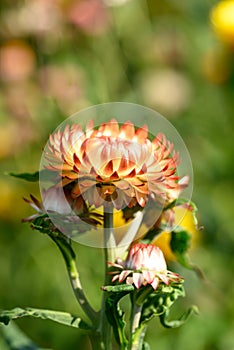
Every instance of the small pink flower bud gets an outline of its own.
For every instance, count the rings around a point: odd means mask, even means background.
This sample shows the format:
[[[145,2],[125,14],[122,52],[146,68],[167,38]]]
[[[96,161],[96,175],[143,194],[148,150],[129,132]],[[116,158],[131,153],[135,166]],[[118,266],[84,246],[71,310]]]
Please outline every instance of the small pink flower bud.
[[[110,264],[123,270],[120,273],[114,276],[112,280],[113,282],[117,280],[121,283],[125,280],[125,283],[135,285],[136,289],[149,284],[156,290],[160,282],[168,285],[172,282],[180,282],[182,278],[178,274],[168,271],[165,259],[162,252],[159,247],[149,244],[137,243],[130,248],[128,255],[125,261],[119,261],[118,259],[118,264]]]

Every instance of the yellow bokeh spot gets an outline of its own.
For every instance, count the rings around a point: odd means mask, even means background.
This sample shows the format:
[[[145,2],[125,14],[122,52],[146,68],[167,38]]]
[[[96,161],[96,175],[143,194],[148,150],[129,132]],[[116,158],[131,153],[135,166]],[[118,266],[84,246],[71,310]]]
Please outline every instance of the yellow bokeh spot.
[[[175,213],[175,223],[187,231],[191,234],[191,248],[195,246],[197,243],[199,239],[199,232],[196,227],[196,225],[194,221],[193,213],[189,210],[185,211],[185,209],[181,208],[176,208],[174,209]],[[153,242],[153,244],[157,245],[163,252],[164,255],[167,260],[172,260],[170,261],[177,260],[170,247],[171,233],[172,232],[163,231]]]
[[[214,6],[211,12],[211,21],[216,32],[219,35],[220,39],[229,44],[234,45],[234,1],[232,0],[225,0],[220,2],[215,6]]]
[[[205,77],[211,82],[215,84],[222,84],[226,82],[229,78],[231,74],[232,66],[232,65],[231,61],[232,57],[230,54],[229,50],[224,50],[223,45],[222,47],[214,48],[209,49],[206,53],[203,58],[203,66],[202,66]]]

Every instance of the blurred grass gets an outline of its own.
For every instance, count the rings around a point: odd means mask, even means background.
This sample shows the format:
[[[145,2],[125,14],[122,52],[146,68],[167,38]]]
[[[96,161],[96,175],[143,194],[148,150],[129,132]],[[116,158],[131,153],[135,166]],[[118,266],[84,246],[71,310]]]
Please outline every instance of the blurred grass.
[[[151,323],[147,341],[153,346],[165,350],[173,348],[183,350],[230,350],[234,349],[233,264],[234,237],[233,232],[233,193],[234,163],[233,159],[234,101],[233,97],[234,79],[234,52],[218,41],[213,32],[209,20],[209,11],[217,1],[192,0],[188,2],[176,1],[132,0],[119,7],[102,7],[99,1],[92,1],[95,11],[87,12],[87,24],[83,25],[72,22],[69,16],[69,10],[77,1],[55,1],[48,23],[39,19],[32,9],[27,9],[29,3],[37,4],[36,11],[48,11],[43,0],[13,2],[2,0],[1,4],[0,55],[0,158],[1,162],[0,199],[0,308],[5,309],[17,306],[30,306],[64,310],[80,313],[68,282],[64,265],[59,253],[47,237],[33,231],[26,225],[20,223],[21,218],[29,215],[30,210],[21,198],[31,193],[38,194],[38,187],[9,177],[4,172],[32,172],[38,169],[42,149],[50,132],[69,115],[84,107],[99,103],[113,101],[126,101],[143,104],[156,110],[168,118],[181,134],[190,152],[194,169],[194,191],[193,198],[199,209],[199,221],[204,227],[202,243],[192,252],[193,259],[204,271],[209,282],[204,284],[192,274],[183,270],[179,272],[186,277],[187,300],[181,301],[181,308],[197,303],[201,313],[180,329],[168,331],[163,329],[156,320]],[[23,319],[16,323],[41,347],[57,350],[88,348],[86,337],[78,331],[57,325],[47,321]],[[99,287],[102,283],[102,251],[77,245],[76,249],[81,270],[81,276],[90,300],[98,308],[101,293]],[[9,46],[16,51],[5,59],[4,49]],[[30,51],[34,61],[29,60],[24,71],[22,67]],[[24,26],[18,18],[23,8],[24,19]],[[22,63],[19,52],[24,51],[25,44],[27,48]],[[16,48],[13,39],[20,43]]]

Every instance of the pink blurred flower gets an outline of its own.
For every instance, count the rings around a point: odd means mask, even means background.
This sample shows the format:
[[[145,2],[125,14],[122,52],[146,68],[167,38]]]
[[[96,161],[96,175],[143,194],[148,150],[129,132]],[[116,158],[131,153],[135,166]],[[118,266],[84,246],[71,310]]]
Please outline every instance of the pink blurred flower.
[[[5,42],[1,47],[0,50],[0,74],[1,80],[6,81],[17,81],[27,79],[32,73],[35,67],[35,54],[30,46],[26,42],[19,40],[13,40]]]
[[[108,13],[106,8],[102,1],[98,0],[83,0],[79,1],[75,0],[71,5],[67,14],[68,20],[78,27],[86,33],[92,35],[98,35],[104,33],[108,26]]]
[[[148,284],[152,286],[155,291],[160,283],[161,282],[168,285],[172,282],[178,282],[182,280],[181,276],[177,274],[167,270],[166,262],[162,252],[157,246],[151,244],[147,244],[137,243],[130,248],[127,258],[123,261],[119,258],[116,263],[109,263],[109,265],[119,268],[120,271],[118,273],[114,272],[114,277],[112,278],[112,282],[117,281],[121,283],[125,281],[125,283],[129,284],[133,284],[137,289]]]
[[[143,208],[146,204],[149,197],[156,201],[169,200],[174,199],[182,188],[186,187],[188,183],[179,182],[179,178],[176,174],[178,159],[178,154],[173,150],[173,146],[161,133],[151,142],[148,138],[148,131],[146,125],[136,130],[132,123],[127,121],[121,127],[115,119],[103,124],[95,131],[92,121],[88,122],[85,134],[80,125],[75,124],[71,126],[67,125],[64,131],[59,130],[50,137],[48,146],[46,150],[47,168],[58,173],[61,179],[60,187],[70,184],[72,199],[81,196],[91,205],[99,207],[106,201],[112,201],[115,208],[120,209],[124,205],[130,207],[134,206],[138,203]]]
[[[85,100],[85,77],[81,69],[74,65],[70,64],[60,66],[58,65],[47,65],[43,67],[39,72],[39,78],[43,94],[50,97],[53,97],[61,110],[66,114],[72,114],[81,107]]]

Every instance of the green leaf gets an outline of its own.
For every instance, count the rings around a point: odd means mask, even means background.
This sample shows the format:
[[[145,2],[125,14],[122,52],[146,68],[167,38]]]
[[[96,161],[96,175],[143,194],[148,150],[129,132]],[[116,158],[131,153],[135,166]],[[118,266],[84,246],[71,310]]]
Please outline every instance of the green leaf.
[[[189,249],[191,245],[191,234],[185,230],[183,229],[177,229],[176,231],[172,231],[171,235],[170,246],[174,254],[175,253],[177,255],[181,255],[186,254]]]
[[[7,310],[0,312],[0,323],[7,325],[10,321],[16,319],[28,316],[44,319],[51,320],[58,323],[72,327],[87,330],[91,329],[91,327],[87,324],[80,318],[72,315],[69,313],[59,311],[29,308],[21,309],[23,308],[16,308],[11,310]]]
[[[119,305],[119,301],[125,296],[131,292],[129,291],[122,291],[120,292],[115,292],[111,293],[109,297],[107,297],[106,302],[106,312],[107,318],[110,324],[112,325],[115,338],[118,344],[123,346],[127,346],[128,342],[128,341],[125,335],[125,329],[124,312],[120,309]]]
[[[12,172],[8,173],[7,174],[7,175],[21,179],[25,180],[29,182],[38,182],[40,178],[46,180],[44,181],[49,181],[55,178],[56,173],[52,171],[47,169],[42,169],[44,170],[37,171],[33,173],[21,173],[17,174]]]
[[[6,175],[9,175],[13,177],[19,178],[30,182],[35,182],[39,181],[39,171],[34,172],[36,173],[22,173],[18,174],[14,173],[11,172]]]
[[[200,279],[206,280],[206,278],[203,272],[198,266],[191,262],[189,258],[188,251],[190,247],[191,239],[191,234],[185,230],[179,227],[174,231],[171,234],[170,246],[177,259],[177,260],[182,266],[195,272]]]
[[[35,344],[35,343],[24,334],[14,322],[13,321],[10,325],[6,326],[2,326],[0,329],[0,334],[2,335],[3,345],[1,342],[1,350],[13,350],[11,349],[18,350],[50,350],[48,349],[43,349]]]
[[[169,313],[169,309],[165,310],[167,311],[161,315],[160,316],[160,321],[163,326],[167,328],[177,328],[183,325],[189,319],[192,314],[199,314],[198,309],[196,306],[192,306],[177,320],[168,320]]]

